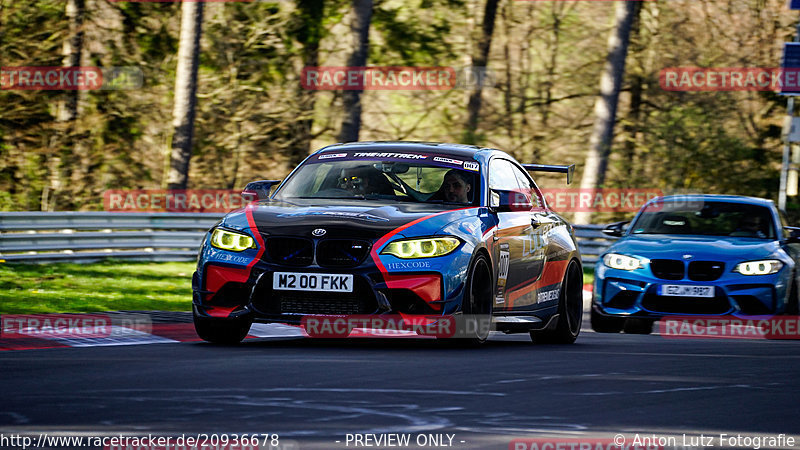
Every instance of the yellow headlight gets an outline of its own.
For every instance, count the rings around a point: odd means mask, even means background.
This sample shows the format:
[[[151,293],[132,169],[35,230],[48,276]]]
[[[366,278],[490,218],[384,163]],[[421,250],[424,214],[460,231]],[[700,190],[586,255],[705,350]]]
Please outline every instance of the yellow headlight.
[[[250,248],[255,248],[255,243],[252,237],[246,234],[229,231],[217,227],[212,233],[211,240],[211,245],[220,249],[238,252],[246,250]]]
[[[403,259],[437,257],[443,256],[452,252],[459,246],[460,242],[457,238],[451,237],[444,237],[440,238],[434,238],[416,239],[400,240],[389,243],[381,252],[381,254],[389,254]]]

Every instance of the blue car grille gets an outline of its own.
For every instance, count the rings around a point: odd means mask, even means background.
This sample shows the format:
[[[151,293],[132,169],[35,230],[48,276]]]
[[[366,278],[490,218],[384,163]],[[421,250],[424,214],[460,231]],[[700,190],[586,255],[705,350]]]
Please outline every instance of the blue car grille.
[[[690,280],[697,281],[714,281],[721,277],[724,271],[725,266],[723,262],[713,261],[693,261],[689,263],[688,276]]]
[[[713,281],[719,279],[724,272],[724,263],[717,261],[691,261],[688,266],[688,279],[695,281]],[[651,262],[651,269],[654,275],[659,278],[669,280],[680,280],[687,276],[685,263],[681,260],[667,259],[653,259]]]
[[[667,259],[654,259],[650,261],[651,270],[655,276],[662,279],[673,280],[679,280],[683,278],[685,269],[683,261]]]

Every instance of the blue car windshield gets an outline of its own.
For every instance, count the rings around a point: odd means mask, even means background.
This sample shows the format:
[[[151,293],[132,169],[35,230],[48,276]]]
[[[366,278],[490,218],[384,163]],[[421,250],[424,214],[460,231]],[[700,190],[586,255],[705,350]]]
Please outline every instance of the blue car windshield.
[[[631,226],[632,234],[662,234],[740,237],[762,239],[775,239],[775,228],[770,209],[762,206],[738,203],[711,201],[688,201],[672,202],[658,202],[648,205],[635,222]]]
[[[477,184],[477,171],[467,170],[453,167],[456,160],[448,164],[435,164],[425,161],[399,161],[388,159],[354,159],[311,159],[298,168],[275,195],[277,200],[310,199],[341,199],[438,203],[465,205],[477,205],[479,195],[475,195]]]

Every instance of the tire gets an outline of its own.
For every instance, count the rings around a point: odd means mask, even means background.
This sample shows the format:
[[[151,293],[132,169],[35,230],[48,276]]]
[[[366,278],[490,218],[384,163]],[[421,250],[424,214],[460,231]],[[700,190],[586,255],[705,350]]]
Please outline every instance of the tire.
[[[795,280],[793,275],[792,278],[792,282],[788,299],[788,303],[785,310],[785,315],[790,315],[795,316],[800,314],[800,300],[798,297],[798,288],[797,283]]]
[[[462,305],[462,311],[464,316],[469,319],[478,318],[477,321],[468,320],[460,321],[460,326],[464,326],[467,334],[465,338],[460,339],[460,343],[472,346],[478,346],[484,344],[488,339],[491,329],[491,320],[493,309],[492,297],[493,293],[492,273],[486,255],[478,254],[473,261],[470,267],[466,284],[464,303]]]
[[[625,324],[625,319],[621,318],[604,316],[598,313],[592,308],[590,316],[591,326],[594,331],[598,333],[617,333],[621,332]]]
[[[194,313],[194,323],[195,329],[199,337],[205,341],[217,344],[239,344],[247,335],[251,326],[251,321],[242,319],[217,319],[200,317]]]
[[[562,283],[558,306],[558,319],[555,327],[551,329],[531,331],[530,336],[534,343],[541,344],[573,344],[580,333],[583,317],[583,275],[580,265],[573,259],[569,264]]]
[[[626,334],[651,334],[653,330],[654,321],[650,319],[628,318],[625,322],[623,330]]]
[[[787,316],[797,316],[800,312],[798,310],[800,306],[800,300],[798,297],[798,287],[793,273],[792,276],[792,282],[786,305],[782,315]],[[770,340],[783,339],[787,339],[787,336],[775,336],[768,333],[765,337]],[[797,340],[796,336],[790,339]]]

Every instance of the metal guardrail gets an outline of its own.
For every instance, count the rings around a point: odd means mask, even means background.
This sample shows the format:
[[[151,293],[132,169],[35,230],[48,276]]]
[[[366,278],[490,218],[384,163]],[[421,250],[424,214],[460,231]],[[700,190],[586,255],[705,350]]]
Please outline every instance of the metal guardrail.
[[[605,235],[602,230],[607,225],[574,225],[575,234],[581,254],[583,264],[585,267],[592,266],[596,263],[600,255],[618,238]]]
[[[219,213],[119,213],[97,212],[0,212],[0,258],[8,262],[90,262],[110,258],[153,261],[188,261],[196,258],[197,252],[205,232],[224,215]]]
[[[186,261],[195,259],[204,233],[224,215],[219,213],[120,213],[98,212],[2,212],[0,216],[0,258],[8,262],[89,262],[112,258],[130,260],[163,261]],[[582,225],[574,227],[585,265],[593,264],[597,258],[614,240],[600,232],[604,225]]]

